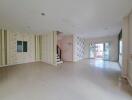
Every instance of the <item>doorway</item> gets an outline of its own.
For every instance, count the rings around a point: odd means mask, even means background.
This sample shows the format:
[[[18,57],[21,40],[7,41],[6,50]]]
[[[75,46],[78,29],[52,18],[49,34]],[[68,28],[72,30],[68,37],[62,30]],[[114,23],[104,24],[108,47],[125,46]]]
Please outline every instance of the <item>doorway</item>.
[[[96,59],[109,60],[109,49],[110,51],[109,46],[110,48],[109,43],[97,43],[95,44],[90,44],[90,58],[92,59]]]
[[[122,56],[123,48],[123,44],[122,40],[119,40],[119,63],[121,67],[122,65]]]
[[[122,56],[123,50],[123,46],[122,33],[122,29],[120,33],[119,32],[118,40],[119,44],[118,42],[119,52],[118,50],[119,54],[118,56],[120,57],[118,57],[119,59],[119,64],[121,68],[122,66]]]

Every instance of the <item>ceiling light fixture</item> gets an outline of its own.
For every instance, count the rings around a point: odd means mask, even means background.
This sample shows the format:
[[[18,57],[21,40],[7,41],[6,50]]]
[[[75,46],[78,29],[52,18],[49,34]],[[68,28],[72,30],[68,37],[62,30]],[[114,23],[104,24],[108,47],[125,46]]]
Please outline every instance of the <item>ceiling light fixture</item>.
[[[42,16],[45,16],[45,13],[41,13]]]

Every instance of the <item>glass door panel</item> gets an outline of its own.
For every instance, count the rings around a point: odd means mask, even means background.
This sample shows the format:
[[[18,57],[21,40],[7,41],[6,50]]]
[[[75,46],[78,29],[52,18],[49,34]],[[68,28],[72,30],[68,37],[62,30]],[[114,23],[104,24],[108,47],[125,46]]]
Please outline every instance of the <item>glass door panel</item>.
[[[94,44],[90,44],[90,58],[95,58],[95,45]]]
[[[104,60],[109,60],[109,56],[110,48],[110,44],[108,43],[104,43]]]
[[[96,59],[97,58],[103,59],[104,55],[104,47],[103,43],[98,43],[100,44],[95,44],[96,48],[96,53],[95,51],[96,55]]]

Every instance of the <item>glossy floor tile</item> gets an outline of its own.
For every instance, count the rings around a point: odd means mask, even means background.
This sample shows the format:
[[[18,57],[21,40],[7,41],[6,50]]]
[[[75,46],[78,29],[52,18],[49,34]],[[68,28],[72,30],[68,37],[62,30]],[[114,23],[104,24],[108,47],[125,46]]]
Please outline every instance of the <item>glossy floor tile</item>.
[[[120,69],[117,63],[113,62],[104,61],[98,60],[84,60],[76,63],[69,62],[65,62],[65,63],[58,66],[54,66],[46,64],[41,62],[26,64],[0,68],[0,100],[132,100],[132,92],[131,88],[126,81],[120,78]]]

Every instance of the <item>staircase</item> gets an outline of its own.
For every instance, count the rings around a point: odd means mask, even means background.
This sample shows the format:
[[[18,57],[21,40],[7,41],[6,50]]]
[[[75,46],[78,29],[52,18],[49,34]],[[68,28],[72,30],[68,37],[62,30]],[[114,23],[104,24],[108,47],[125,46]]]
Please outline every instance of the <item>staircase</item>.
[[[57,64],[62,64],[63,62],[57,54],[57,59],[56,57],[57,61]]]
[[[62,64],[63,62],[61,56],[61,50],[57,44],[57,54],[56,61],[57,59],[57,64]]]

